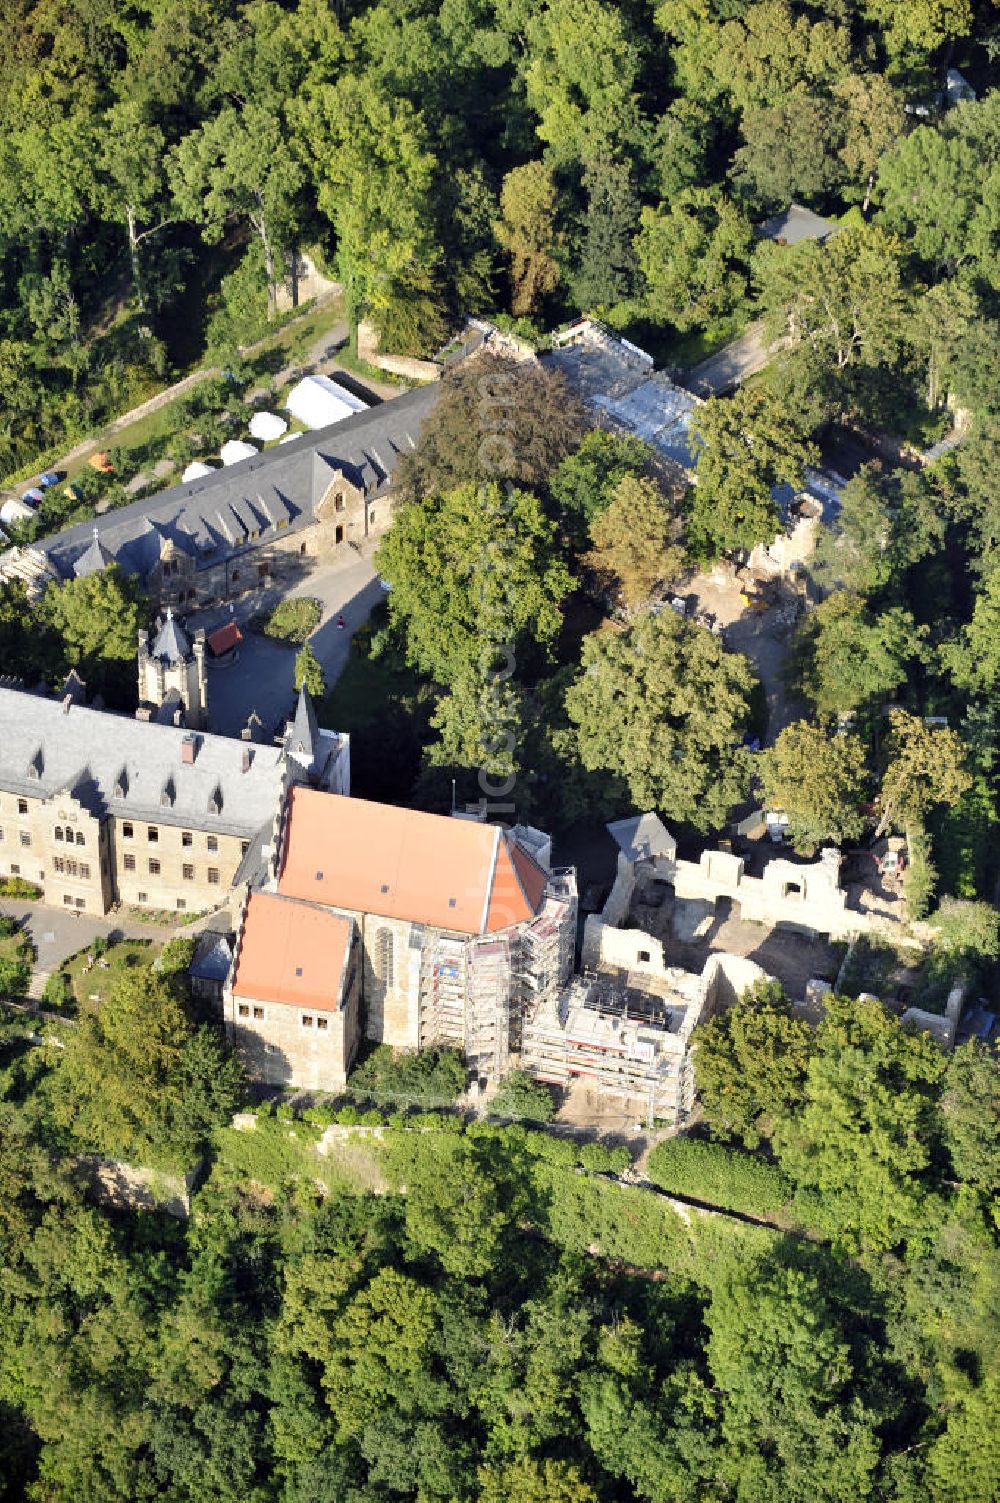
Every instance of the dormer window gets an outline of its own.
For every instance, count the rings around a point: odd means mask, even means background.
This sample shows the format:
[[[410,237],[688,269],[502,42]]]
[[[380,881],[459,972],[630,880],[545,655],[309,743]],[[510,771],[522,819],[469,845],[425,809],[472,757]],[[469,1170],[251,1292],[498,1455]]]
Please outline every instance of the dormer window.
[[[217,815],[221,813],[223,805],[222,791],[220,786],[216,785],[208,800],[208,813]]]

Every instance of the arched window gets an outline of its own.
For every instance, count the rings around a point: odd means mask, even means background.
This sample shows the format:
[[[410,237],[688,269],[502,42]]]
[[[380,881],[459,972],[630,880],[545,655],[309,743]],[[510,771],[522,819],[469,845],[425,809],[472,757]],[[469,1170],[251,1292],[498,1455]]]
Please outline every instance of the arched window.
[[[85,836],[83,832],[78,830],[76,833],[76,843],[79,847],[85,845]]]
[[[71,827],[66,827],[65,832],[65,840],[67,844],[74,844],[74,833]]]
[[[61,827],[57,826],[56,825],[54,833],[56,842],[63,842],[63,831]]]
[[[377,943],[377,962],[379,978],[385,988],[393,987],[394,982],[394,955],[393,936],[391,930],[384,929],[379,932]]]

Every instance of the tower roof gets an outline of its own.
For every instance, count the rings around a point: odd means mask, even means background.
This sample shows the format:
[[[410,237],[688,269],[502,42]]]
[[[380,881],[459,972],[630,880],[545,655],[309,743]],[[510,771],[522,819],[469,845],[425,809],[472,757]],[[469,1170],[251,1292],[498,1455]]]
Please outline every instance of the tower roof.
[[[175,663],[184,662],[191,654],[191,641],[184,629],[173,616],[172,610],[168,607],[165,619],[156,636],[151,649],[151,656],[167,663]]]
[[[320,734],[314,704],[304,683],[300,689],[298,702],[293,723],[286,739],[286,750],[288,754],[303,762],[311,763],[315,758],[317,745]]]
[[[101,541],[96,525],[93,530],[93,540],[85,551],[76,561],[73,567],[73,571],[76,577],[82,577],[102,571],[106,566],[115,561],[114,556]]]

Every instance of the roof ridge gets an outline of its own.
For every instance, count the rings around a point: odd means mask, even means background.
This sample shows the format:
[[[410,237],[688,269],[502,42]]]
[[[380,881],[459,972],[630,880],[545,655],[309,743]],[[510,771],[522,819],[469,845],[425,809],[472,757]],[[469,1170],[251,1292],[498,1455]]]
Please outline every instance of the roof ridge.
[[[488,926],[489,912],[492,902],[502,831],[498,825],[494,829],[494,836],[489,876],[485,886],[484,901],[479,933],[484,934],[488,932]]]

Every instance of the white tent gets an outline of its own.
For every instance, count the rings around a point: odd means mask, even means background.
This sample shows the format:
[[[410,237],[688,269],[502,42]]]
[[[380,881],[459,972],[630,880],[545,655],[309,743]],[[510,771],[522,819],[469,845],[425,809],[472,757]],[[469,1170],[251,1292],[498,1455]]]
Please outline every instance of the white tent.
[[[263,411],[254,414],[249,423],[249,431],[252,437],[262,441],[268,441],[280,438],[287,430],[288,426],[287,422],[277,415],[267,411]]]
[[[0,505],[0,522],[8,523],[14,521],[33,518],[34,514],[32,507],[13,497]]]
[[[367,404],[344,387],[326,376],[305,376],[290,392],[285,405],[287,410],[310,429],[320,429],[339,422],[355,413],[366,409]]]
[[[295,431],[286,434],[279,440],[279,444],[285,444],[299,439],[303,436],[300,431]]]
[[[241,440],[232,440],[226,441],[220,452],[220,457],[224,466],[230,466],[250,458],[256,457],[259,452],[254,446]]]
[[[207,477],[215,472],[214,467],[199,460],[195,460],[188,464],[181,476],[181,482],[186,483],[198,479]]]

